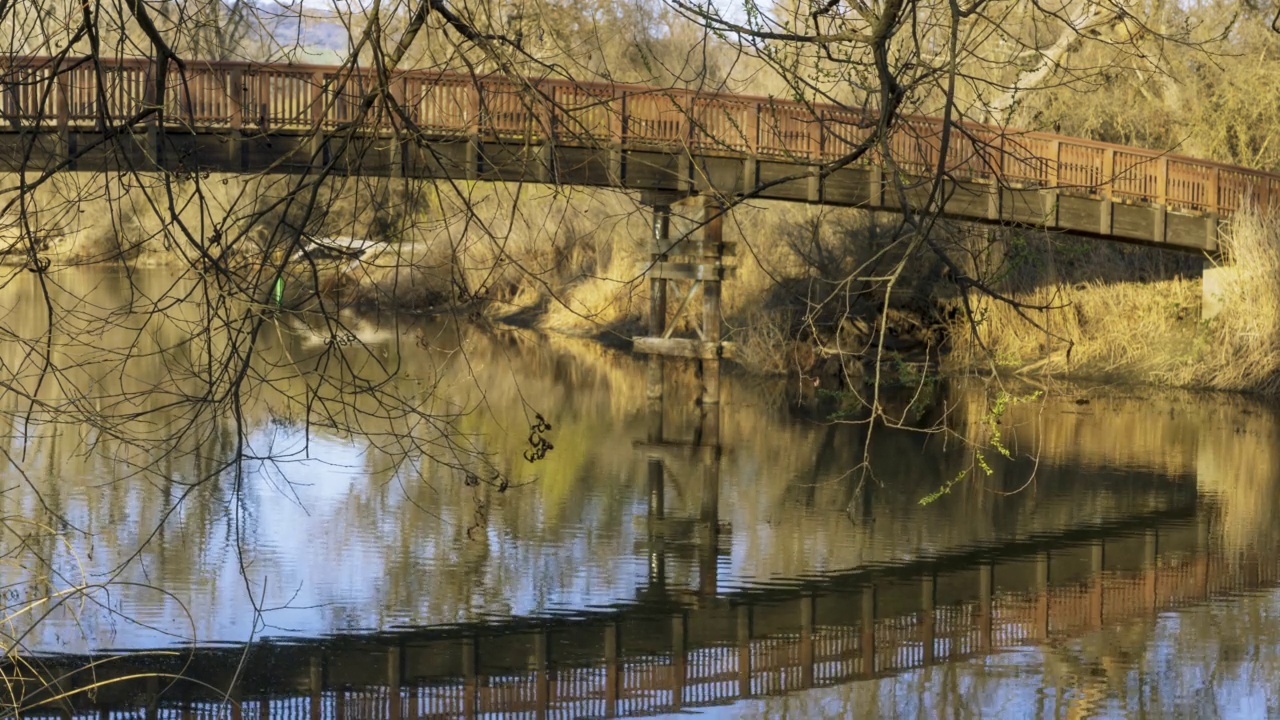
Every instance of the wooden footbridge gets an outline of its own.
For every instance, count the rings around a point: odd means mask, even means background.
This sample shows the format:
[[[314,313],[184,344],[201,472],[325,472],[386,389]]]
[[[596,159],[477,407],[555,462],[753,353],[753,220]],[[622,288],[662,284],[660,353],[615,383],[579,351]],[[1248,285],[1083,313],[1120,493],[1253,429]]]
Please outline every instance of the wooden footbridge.
[[[1006,649],[1056,643],[1118,623],[1151,622],[1156,614],[1235,593],[1269,589],[1280,583],[1280,559],[1266,550],[1226,553],[1213,542],[1212,511],[1191,503],[1113,522],[894,566],[867,568],[819,579],[710,596],[651,583],[633,604],[561,617],[515,619],[499,623],[334,636],[311,641],[89,657],[51,656],[4,668],[11,690],[23,697],[23,718],[279,718],[323,720],[508,717],[559,718],[642,716],[887,676],[918,668],[980,657]]]
[[[1048,134],[971,124],[951,128],[944,161],[942,120],[907,116],[895,125],[885,142],[852,164],[845,161],[873,130],[870,115],[855,109],[748,96],[550,79],[399,71],[383,82],[367,68],[187,61],[183,69],[171,64],[163,97],[158,97],[155,65],[144,59],[0,57],[0,171],[127,170],[310,173],[323,169],[338,174],[556,183],[685,195],[698,192],[889,210],[923,206],[938,169],[945,173],[943,212],[957,218],[996,223],[1016,223],[1083,235],[1198,252],[1216,252],[1219,222],[1249,202],[1262,208],[1280,203],[1280,176],[1172,154]]]

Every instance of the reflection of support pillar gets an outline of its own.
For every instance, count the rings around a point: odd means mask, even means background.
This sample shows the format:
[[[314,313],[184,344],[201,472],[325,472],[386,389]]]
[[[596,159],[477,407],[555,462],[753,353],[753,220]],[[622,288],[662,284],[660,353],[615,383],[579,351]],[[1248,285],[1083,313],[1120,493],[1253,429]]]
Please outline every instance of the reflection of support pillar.
[[[320,720],[322,716],[323,667],[323,658],[319,655],[311,655],[310,660],[309,675],[310,693],[310,720]]]
[[[738,682],[738,693],[740,697],[746,698],[751,696],[752,655],[751,650],[752,624],[752,609],[750,605],[742,604],[737,609]]]
[[[606,666],[605,671],[605,716],[615,718],[618,714],[618,702],[621,688],[620,683],[621,676],[620,651],[620,630],[618,622],[611,622],[605,627],[604,646]]]
[[[148,675],[146,679],[146,693],[145,714],[146,720],[157,720],[159,713],[159,680],[157,676],[153,675]]]
[[[655,457],[650,457],[647,462],[648,483],[649,547],[649,586],[665,586],[665,534],[660,529],[661,521],[665,516],[665,470],[662,459]],[[663,443],[663,403],[661,399],[650,401],[649,413],[648,441],[652,443]],[[662,360],[657,355],[650,359]]]
[[[1211,538],[1211,526],[1209,512],[1203,506],[1197,514],[1197,565],[1199,572],[1198,585],[1204,598],[1209,598],[1209,581]]]
[[[1102,627],[1104,619],[1103,594],[1104,589],[1103,576],[1103,571],[1105,559],[1105,545],[1103,540],[1099,539],[1096,543],[1091,546],[1091,558],[1090,603],[1089,618],[1095,627]]]
[[[683,705],[687,675],[687,651],[686,644],[687,638],[685,617],[683,612],[673,615],[672,622],[672,708],[678,710],[684,706]]]
[[[870,584],[863,588],[861,607],[861,623],[862,673],[867,676],[873,675],[876,670],[876,639],[875,628],[876,606],[876,587]]]
[[[1036,582],[1037,594],[1036,627],[1039,638],[1045,641],[1049,640],[1050,630],[1050,602],[1049,589],[1051,560],[1049,551],[1044,551],[1038,555],[1036,565]]]
[[[721,321],[721,283],[717,281],[703,283],[703,316],[702,325],[708,347],[716,349],[714,353],[706,353],[699,361],[699,374],[702,388],[700,401],[702,409],[702,441],[704,445],[718,445],[720,441],[720,367],[719,350],[722,338]],[[720,221],[718,217],[710,223],[715,226],[714,241],[720,241]],[[709,226],[706,237],[711,240],[712,236]],[[717,256],[717,263],[722,261]]]
[[[715,596],[718,584],[719,506],[720,478],[720,450],[718,446],[705,446],[702,451],[702,486],[699,521],[700,542],[699,563],[699,585],[701,594],[705,597]],[[709,411],[718,417],[719,406],[703,407],[703,419],[705,424]],[[704,433],[700,437],[704,445],[708,442],[708,435]]]
[[[650,279],[649,336],[655,338],[663,337],[665,331],[667,308],[667,279],[654,275]],[[652,232],[653,237],[652,260],[655,265],[666,260],[666,251],[669,247],[670,207],[665,205],[656,205],[653,209],[653,219]],[[646,396],[650,401],[659,400],[663,397],[664,372],[665,360],[661,354],[651,354],[647,361],[647,381]]]
[[[979,565],[979,647],[981,651],[989,653],[992,649],[994,565],[989,562]]]
[[[1144,535],[1144,564],[1145,576],[1144,593],[1147,606],[1150,612],[1154,614],[1158,609],[1158,528],[1149,528]]]
[[[462,641],[463,708],[464,717],[471,720],[478,716],[478,700],[479,688],[478,665],[478,637],[466,637]]]
[[[936,572],[931,571],[922,577],[922,602],[923,606],[922,617],[922,664],[926,666],[931,665],[935,662],[936,640]]]
[[[534,650],[536,709],[536,719],[545,720],[549,715],[551,700],[550,688],[549,649],[547,630],[542,627],[535,636]]]
[[[388,649],[387,656],[388,713],[389,720],[401,720],[402,705],[401,698],[402,676],[402,654],[399,646],[394,646]]]
[[[808,688],[813,687],[815,666],[814,645],[816,600],[814,596],[805,594],[800,599],[800,622],[801,628],[799,654],[801,677],[801,687]]]

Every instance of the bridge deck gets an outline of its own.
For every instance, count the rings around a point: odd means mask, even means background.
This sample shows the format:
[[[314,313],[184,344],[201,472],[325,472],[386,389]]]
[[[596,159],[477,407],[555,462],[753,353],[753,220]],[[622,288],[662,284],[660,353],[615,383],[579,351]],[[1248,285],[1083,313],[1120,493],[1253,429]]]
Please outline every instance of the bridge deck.
[[[941,160],[945,124],[935,118],[905,117],[886,140],[887,157],[878,146],[855,162],[843,163],[872,133],[870,116],[856,110],[755,97],[645,87],[423,72],[397,73],[384,89],[370,71],[349,68],[188,62],[185,72],[173,67],[164,102],[154,100],[153,67],[148,61],[20,58],[0,62],[0,171],[43,169],[215,171],[301,173],[325,168],[338,174],[539,182],[679,193],[698,191],[887,210],[922,207],[931,189],[923,179],[945,169],[944,214],[971,220],[1020,224],[1127,242],[1150,244],[1193,252],[1216,252],[1219,221],[1247,204],[1264,207],[1280,204],[1280,176],[1159,152],[1041,133],[970,124],[947,135],[946,160]],[[886,181],[897,170],[905,184]]]

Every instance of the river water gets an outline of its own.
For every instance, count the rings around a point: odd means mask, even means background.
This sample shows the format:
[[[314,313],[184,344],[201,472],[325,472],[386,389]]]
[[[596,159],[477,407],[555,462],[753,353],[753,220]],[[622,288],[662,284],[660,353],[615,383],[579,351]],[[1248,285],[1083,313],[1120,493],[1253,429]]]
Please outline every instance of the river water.
[[[0,291],[4,383],[3,584],[8,648],[83,668],[91,654],[165,650],[182,659],[178,674],[235,694],[262,717],[462,717],[509,710],[556,718],[699,711],[715,717],[989,716],[1256,717],[1280,713],[1280,558],[1277,528],[1280,414],[1264,403],[1214,395],[956,382],[924,385],[925,411],[907,415],[927,432],[830,421],[834,407],[793,406],[799,390],[780,380],[726,377],[718,447],[708,447],[690,368],[671,366],[660,438],[644,390],[644,362],[595,344],[414,318],[303,317],[224,307],[194,279],[79,271],[52,275],[47,297],[27,275]],[[66,712],[202,709],[212,716],[233,716],[204,690],[170,681],[138,690],[127,680],[71,704]],[[385,699],[390,682],[401,685],[398,704]]]

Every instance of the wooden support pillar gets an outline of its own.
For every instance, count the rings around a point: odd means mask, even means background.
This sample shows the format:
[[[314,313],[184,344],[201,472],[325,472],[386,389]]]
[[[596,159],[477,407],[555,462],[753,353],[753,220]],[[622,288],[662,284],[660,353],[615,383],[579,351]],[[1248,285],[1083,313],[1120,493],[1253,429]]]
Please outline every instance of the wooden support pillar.
[[[244,100],[247,91],[243,69],[238,68],[230,70],[227,89],[230,115],[229,130],[226,136],[226,167],[230,173],[242,172],[246,169],[245,164],[243,133],[244,123]]]
[[[1043,641],[1048,641],[1050,633],[1050,600],[1049,589],[1051,562],[1050,552],[1046,550],[1037,556],[1036,571],[1037,604],[1036,611],[1036,628],[1038,637]]]
[[[650,335],[633,338],[633,347],[637,352],[660,356],[686,357],[697,361],[701,390],[698,400],[705,414],[699,430],[699,444],[711,446],[719,445],[719,413],[710,411],[720,404],[720,359],[731,347],[722,341],[721,314],[721,283],[725,275],[724,255],[733,253],[722,242],[722,208],[714,198],[698,196],[675,203],[679,224],[678,241],[657,240],[648,269],[651,281]],[[666,327],[666,296],[671,290],[670,280],[690,283],[675,313],[676,318],[685,317],[686,310],[695,320],[697,337],[671,337],[673,328]],[[661,358],[651,360],[646,396],[652,401],[661,394],[660,376]],[[655,210],[655,238],[670,232],[668,214]],[[669,262],[672,256],[682,258],[682,262]],[[702,301],[700,309],[695,301],[698,296]],[[655,321],[663,319],[661,326]]]
[[[649,279],[650,298],[648,324],[649,336],[655,338],[663,337],[666,327],[667,303],[667,279],[654,274]],[[671,245],[670,234],[671,208],[666,205],[654,205],[653,210],[651,259],[654,266],[666,260]],[[651,401],[661,400],[664,393],[664,382],[665,360],[661,354],[651,354],[647,360],[647,374],[646,397]],[[661,436],[650,440],[661,441]]]
[[[752,607],[747,604],[742,604],[737,607],[737,634],[738,664],[738,693],[741,698],[746,698],[752,696],[752,654],[751,650],[752,632]]]
[[[873,676],[876,670],[876,635],[875,630],[876,608],[876,588],[872,583],[863,588],[861,606],[861,636],[862,664],[861,669],[864,676]]]
[[[310,657],[309,672],[310,696],[310,720],[321,720],[323,711],[322,697],[324,680],[324,661],[322,655],[314,654]]]
[[[1145,572],[1144,594],[1147,607],[1152,614],[1156,614],[1158,607],[1158,579],[1159,575],[1158,550],[1158,528],[1153,527],[1146,530],[1144,537],[1144,560],[1143,564]]]
[[[242,694],[239,684],[231,686],[227,694],[227,699],[230,706],[230,714],[231,720],[243,720],[243,703]],[[265,697],[262,703],[265,704]]]
[[[722,276],[717,271],[717,278],[702,283],[703,303],[702,329],[706,346],[714,350],[699,359],[699,373],[702,389],[700,403],[703,410],[703,424],[702,445],[719,445],[720,361],[722,334],[721,298]],[[718,268],[723,268],[722,221],[722,210],[716,201],[706,198],[702,201],[701,256]]]
[[[534,651],[536,709],[535,714],[537,720],[545,720],[550,714],[551,699],[548,632],[546,628],[541,628],[535,636]]]
[[[472,720],[478,716],[479,692],[478,657],[478,637],[473,637],[462,638],[462,651],[463,701],[463,714],[468,720]]]
[[[800,597],[800,628],[799,659],[801,675],[801,688],[810,688],[814,686],[815,664],[814,641],[815,628],[816,598],[812,595],[807,594]]]
[[[931,571],[923,576],[921,580],[922,588],[922,626],[921,630],[922,640],[922,664],[927,667],[935,662],[936,642],[936,572]]]
[[[994,567],[993,563],[987,562],[979,565],[979,647],[982,652],[990,652],[993,647],[993,601]]]
[[[58,158],[68,162],[68,169],[75,170],[75,164],[73,158],[74,153],[69,126],[70,104],[71,100],[70,83],[67,70],[61,68],[55,77],[56,87],[56,94],[54,95]]]
[[[1102,628],[1104,619],[1103,595],[1104,591],[1103,572],[1105,557],[1105,541],[1100,539],[1091,546],[1090,583],[1090,605],[1089,618],[1094,627]]]
[[[621,692],[621,684],[622,670],[621,666],[620,627],[618,622],[612,621],[605,626],[604,633],[605,675],[605,715],[610,718],[618,716],[618,703]]]
[[[672,617],[672,646],[671,650],[672,682],[672,708],[678,710],[683,707],[685,690],[687,679],[687,636],[686,619],[684,613],[680,612]]]
[[[325,124],[327,112],[326,103],[326,79],[324,73],[317,70],[310,76],[311,101],[310,105],[311,127],[309,142],[310,165],[315,168],[325,168],[331,163],[330,150],[327,140]],[[258,91],[255,102],[264,101],[268,88],[261,84],[266,80],[260,77]],[[261,107],[260,120],[264,131],[271,130],[267,126],[268,118],[267,107],[264,103]],[[340,89],[335,89],[335,94],[340,93]],[[348,77],[347,82],[353,81]]]
[[[387,695],[388,699],[387,714],[388,720],[402,720],[402,700],[401,695],[403,674],[402,669],[402,654],[399,646],[391,646],[387,652]]]
[[[465,150],[465,162],[466,166],[464,169],[465,179],[469,181],[478,181],[482,171],[482,164],[483,158],[481,137],[477,134],[473,134],[468,137]]]
[[[883,194],[884,184],[883,169],[877,162],[869,167],[868,206],[873,209],[883,207],[884,203]]]

